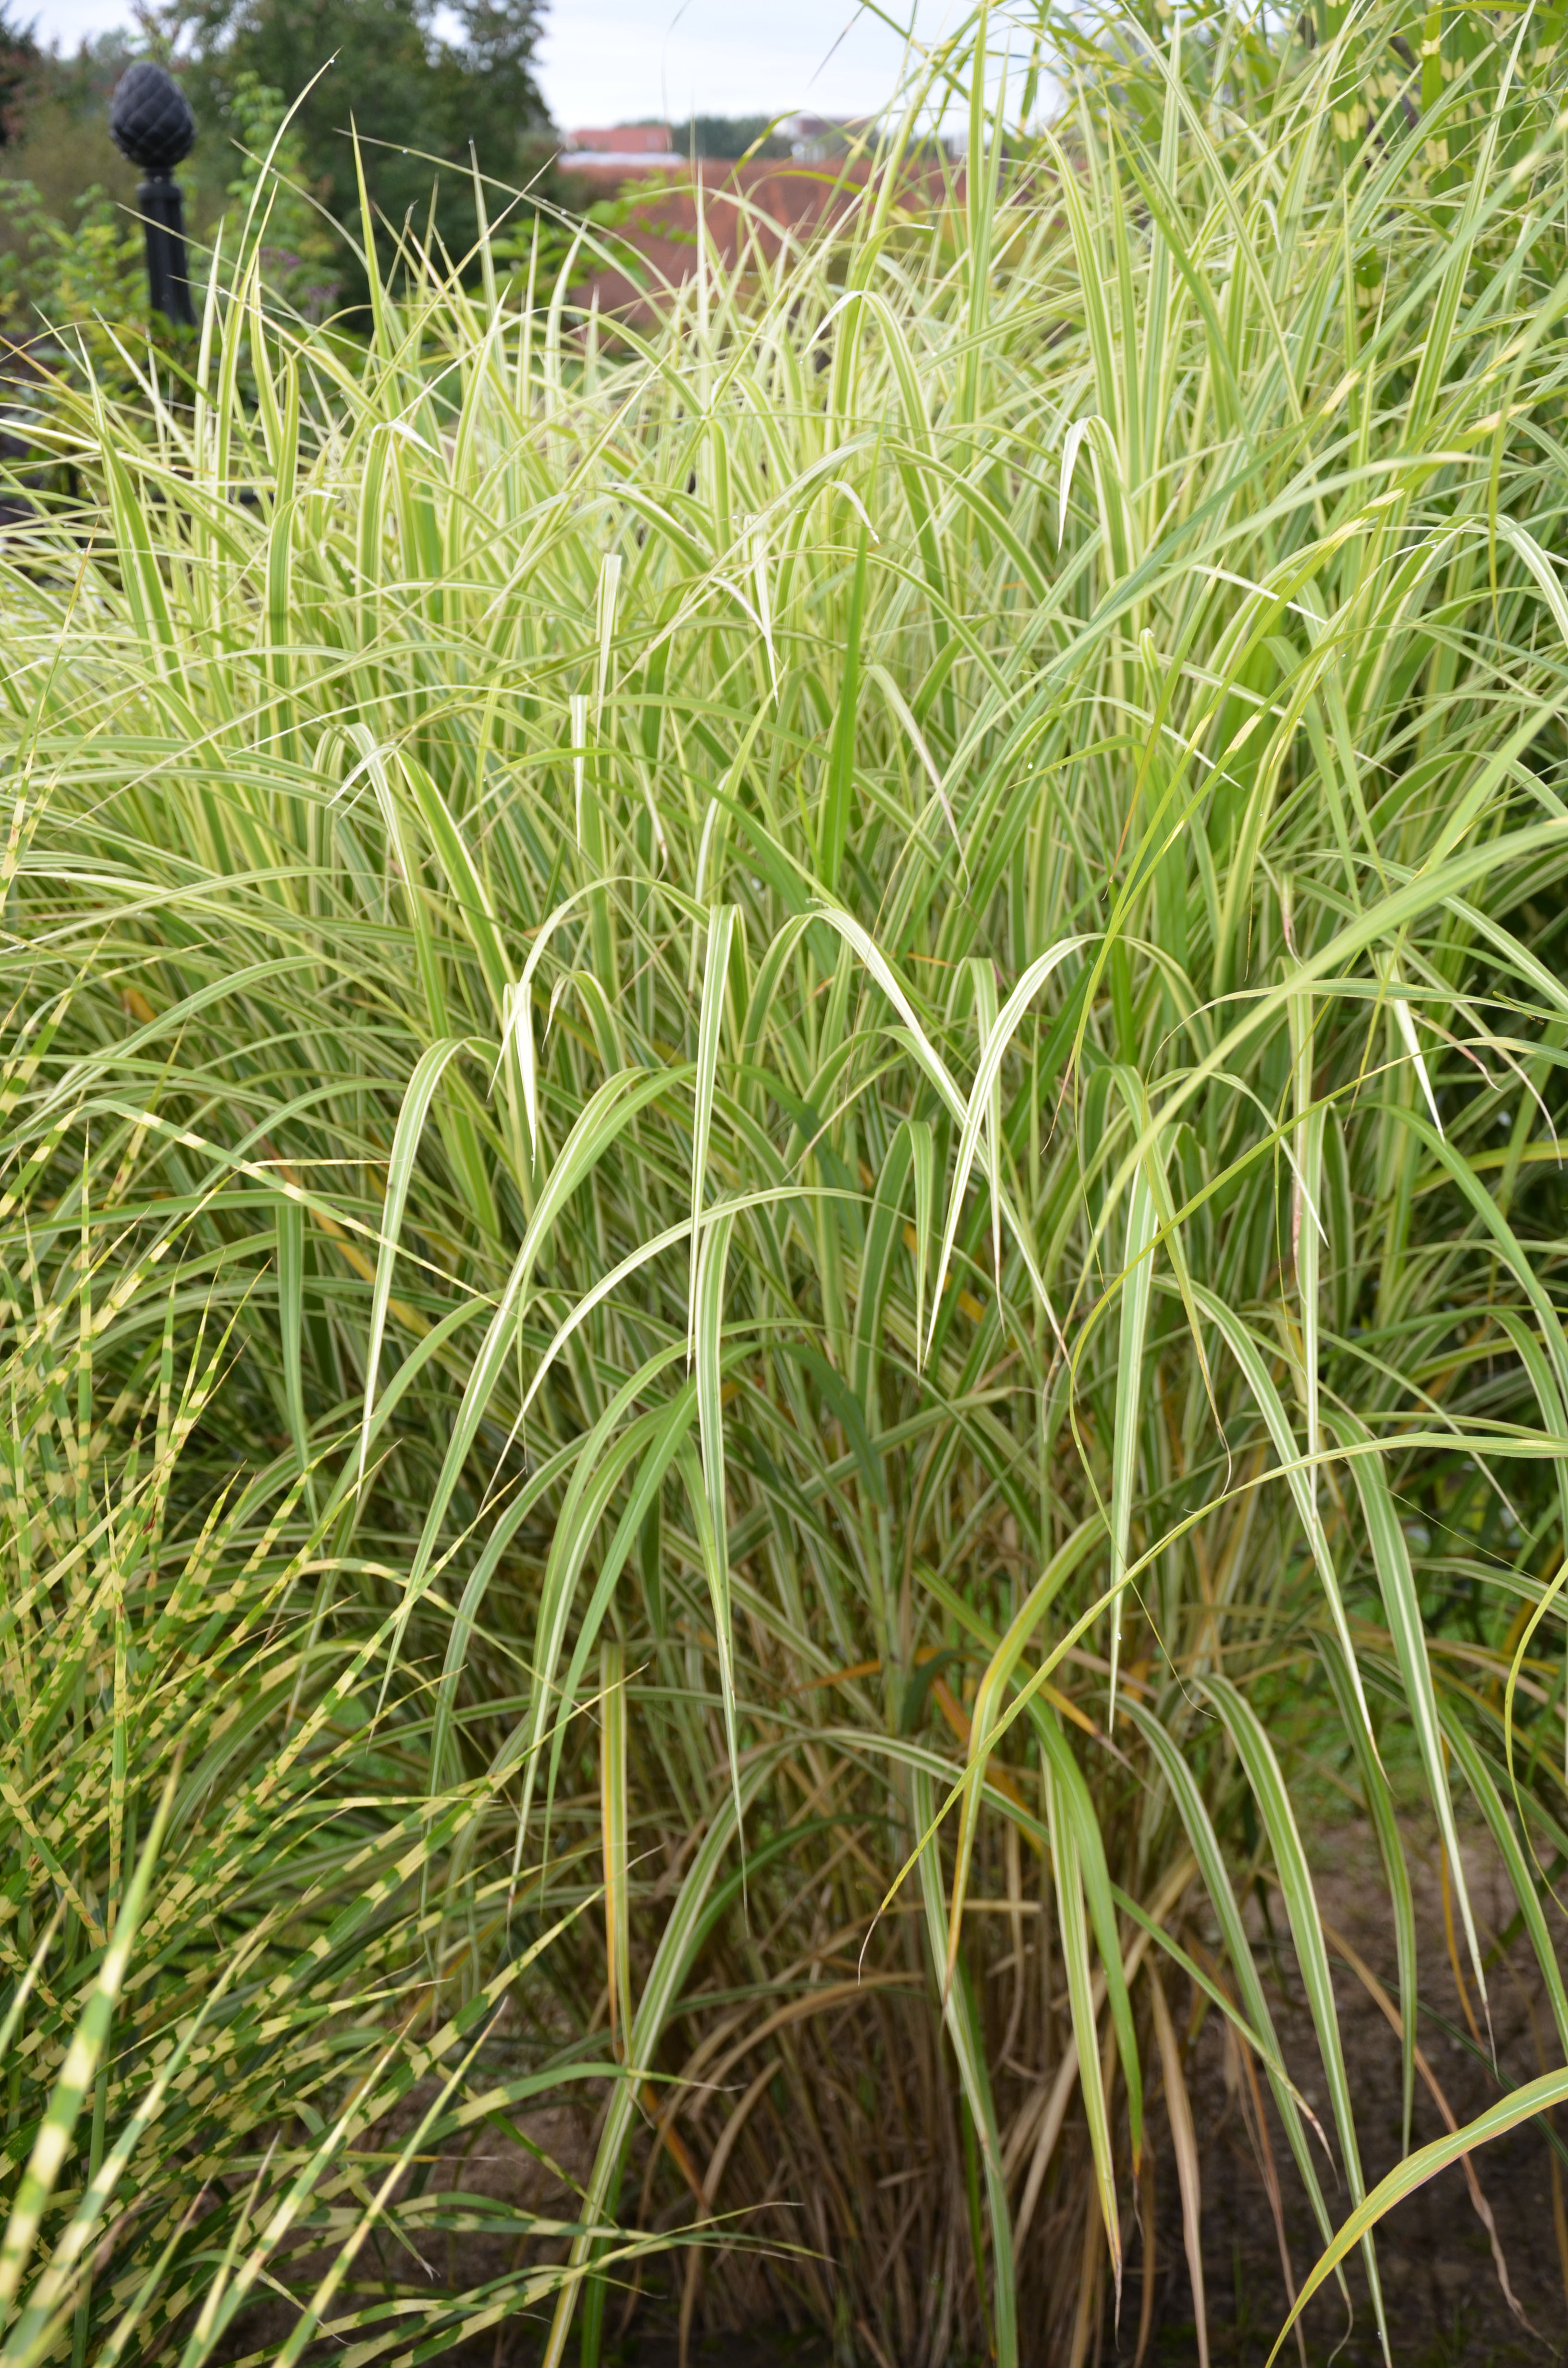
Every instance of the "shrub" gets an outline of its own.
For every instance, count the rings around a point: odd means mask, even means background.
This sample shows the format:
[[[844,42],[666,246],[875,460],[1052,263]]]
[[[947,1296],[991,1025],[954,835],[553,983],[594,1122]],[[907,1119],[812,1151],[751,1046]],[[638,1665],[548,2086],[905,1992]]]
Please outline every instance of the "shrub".
[[[1568,1360],[1562,1320],[1562,154],[1550,69],[1446,24],[1437,86],[1403,63],[1392,17],[1298,36],[1156,14],[1092,53],[1054,139],[986,108],[983,28],[926,69],[971,92],[970,174],[956,186],[884,169],[829,237],[701,268],[614,357],[574,328],[563,291],[469,290],[429,256],[379,282],[369,356],[262,313],[254,270],[218,302],[204,377],[139,436],[112,406],[78,412],[76,462],[99,504],[91,540],[19,539],[10,577],[17,996],[37,1035],[8,1119],[10,1156],[38,1160],[67,1085],[77,1128],[139,1130],[150,1224],[181,1220],[233,1348],[229,1422],[337,1523],[312,1634],[324,1656],[377,1646],[379,1737],[425,1815],[484,1791],[472,1848],[548,1926],[602,1853],[605,1898],[552,1941],[549,2013],[614,2063],[546,2357],[601,2349],[616,2227],[722,2226],[676,2278],[682,2327],[781,2307],[887,2361],[1085,2359],[1126,2261],[1143,2163],[1175,2146],[1194,2263],[1200,2196],[1184,2109],[1187,2044],[1207,2014],[1233,2029],[1326,2239],[1337,2214],[1320,2135],[1354,2205],[1370,2186],[1302,1824],[1328,1769],[1378,1838],[1410,2147],[1420,2003],[1406,1811],[1420,1803],[1443,1843],[1462,1996],[1484,2029],[1486,1948],[1466,1890],[1460,1821],[1490,1834],[1562,2044],[1568,2030],[1550,1881],[1564,1861],[1560,1581]],[[1263,1895],[1306,1992],[1320,2065],[1287,2063],[1240,1900]],[[474,1923],[475,1979],[503,1953]]]

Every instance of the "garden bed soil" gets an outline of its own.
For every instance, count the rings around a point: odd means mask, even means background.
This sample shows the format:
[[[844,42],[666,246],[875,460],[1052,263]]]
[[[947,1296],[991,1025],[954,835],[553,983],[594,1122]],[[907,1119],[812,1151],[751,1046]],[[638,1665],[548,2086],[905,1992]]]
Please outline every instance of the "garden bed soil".
[[[1472,2168],[1492,2215],[1523,2324],[1501,2290],[1490,2241],[1457,2164],[1397,2205],[1380,2226],[1378,2254],[1395,2368],[1540,2368],[1568,2356],[1568,2264],[1560,2247],[1549,2141],[1540,2123],[1524,2125],[1476,2153]],[[1279,2238],[1244,2103],[1218,2028],[1210,2023],[1197,2047],[1192,2101],[1203,2146],[1204,2264],[1213,2368],[1263,2368],[1288,2308]],[[1457,2121],[1464,2124],[1500,2094],[1499,2084],[1471,2040],[1449,1960],[1436,1847],[1410,1837],[1425,2014],[1418,2042]],[[1399,2159],[1402,2114],[1399,2044],[1384,2014],[1341,1957],[1332,1966],[1369,2187]],[[1318,1839],[1314,1876],[1323,1915],[1395,1998],[1397,1990],[1391,1918],[1370,1835],[1351,1826]],[[1540,1977],[1527,1948],[1513,1947],[1487,1973],[1494,2033],[1503,2086],[1523,2084],[1562,2058]],[[1183,2368],[1199,2359],[1174,2176],[1158,2198],[1150,2368]],[[1382,2358],[1358,2256],[1346,2271],[1355,2320],[1332,2285],[1305,2313],[1304,2351],[1311,2367],[1370,2368]],[[1301,1988],[1282,1948],[1269,1987],[1282,2045],[1300,2085],[1327,2119],[1324,2078]],[[1269,2114],[1292,2275],[1303,2279],[1321,2246],[1277,2121]],[[1493,1949],[1509,1911],[1496,1863],[1480,1843],[1467,1850],[1467,1874],[1484,1950]],[[1119,2365],[1135,2356],[1142,2260],[1133,2251],[1119,2341],[1106,2350]],[[1440,2111],[1418,2078],[1413,2125],[1418,2146],[1444,2134]],[[1346,2191],[1324,2176],[1324,2195],[1336,2226],[1349,2207]],[[1568,1963],[1564,1918],[1552,1918],[1560,1963]],[[1301,2356],[1292,2340],[1280,2353],[1281,2365]]]
[[[1550,2145],[1539,2123],[1525,2125],[1477,2153],[1472,2167],[1493,2216],[1521,2321],[1503,2294],[1485,2229],[1458,2164],[1426,2183],[1382,2222],[1377,2247],[1394,2368],[1543,2368],[1568,2358],[1568,2264],[1555,2226]],[[1278,2231],[1232,2061],[1214,2017],[1195,2047],[1191,2095],[1203,2150],[1203,2249],[1211,2368],[1264,2368],[1289,2308]],[[1460,2124],[1483,2111],[1500,2088],[1471,2038],[1449,1964],[1435,1840],[1406,1835],[1415,1884],[1421,1980],[1428,2006],[1417,2038],[1433,2075]],[[1399,2044],[1383,2011],[1343,1958],[1334,1957],[1333,1975],[1369,2187],[1399,2159],[1402,2116]],[[1318,1837],[1314,1874],[1323,1916],[1396,1999],[1397,1981],[1389,1911],[1370,1834],[1350,1825]],[[1154,2293],[1143,2359],[1147,2368],[1196,2368],[1199,2355],[1174,2167],[1166,2151],[1155,2205]],[[1498,2070],[1510,2088],[1558,2061],[1550,2011],[1528,1948],[1512,1947],[1487,1973]],[[1307,2307],[1301,2339],[1280,2351],[1280,2367],[1381,2368],[1382,2355],[1358,2256],[1346,2274],[1354,2317],[1334,2285]],[[1303,2091],[1327,2118],[1324,2076],[1278,1903],[1278,1955],[1270,1952],[1261,1907],[1254,1913],[1280,2043]],[[692,2368],[831,2368],[831,2349],[768,2330],[693,2344]],[[1268,2132],[1292,2276],[1299,2283],[1316,2259],[1321,2242],[1272,2108]],[[1107,2313],[1101,2368],[1131,2368],[1137,2355],[1147,2257],[1133,2234],[1119,2328]],[[1467,1849],[1467,1874],[1484,1950],[1494,1950],[1507,1915],[1506,1892],[1490,1851],[1479,1839]],[[675,2336],[646,2327],[616,2353],[616,2368],[677,2368]],[[1442,2135],[1441,2113],[1418,2078],[1413,2125],[1415,2145]],[[1349,2200],[1323,2165],[1325,2200],[1336,2226]],[[1024,2368],[1056,2368],[1030,2347],[1023,2328]],[[1568,1922],[1554,1918],[1561,1962],[1568,1964]],[[529,2352],[520,2341],[509,2368],[526,2368]]]
[[[1394,2368],[1540,2368],[1568,2358],[1568,2226],[1556,2226],[1551,2151],[1540,2123],[1527,2124],[1480,2151],[1472,2167],[1494,2219],[1517,2310],[1502,2292],[1489,2237],[1457,2164],[1419,2189],[1383,2221],[1377,2244]],[[1189,2089],[1202,2153],[1204,2268],[1211,2368],[1265,2368],[1289,2307],[1280,2229],[1295,2282],[1306,2276],[1321,2243],[1272,2106],[1267,2109],[1269,2156],[1281,2203],[1277,2222],[1237,2056],[1212,2013],[1192,2051]],[[1174,2165],[1159,2122],[1153,2260],[1132,2228],[1119,2326],[1107,2305],[1098,2368],[1133,2368],[1144,2323],[1144,2278],[1153,2276],[1142,2355],[1144,2368],[1195,2368],[1199,2359]],[[1471,2038],[1449,1960],[1436,1844],[1410,1835],[1425,2011],[1419,2044],[1457,2122],[1469,2122],[1500,2093],[1498,2080]],[[1508,1895],[1487,1849],[1478,1841],[1467,1850],[1467,1873],[1483,1949],[1496,1955],[1487,1976],[1499,2074],[1511,2089],[1559,2060],[1551,2015],[1528,1947],[1495,1952]],[[1400,2046],[1385,2013],[1342,1955],[1332,1972],[1369,2187],[1400,2158]],[[1398,1995],[1389,1909],[1370,1834],[1353,1825],[1317,1837],[1314,1876],[1324,1921],[1394,1998]],[[1281,2350],[1281,2368],[1381,2368],[1382,2356],[1360,2259],[1346,2271],[1351,2309],[1332,2284],[1307,2307],[1301,2338]],[[1293,2078],[1328,2124],[1324,2078],[1278,1902],[1273,1945],[1262,1902],[1249,1909],[1276,2028]],[[820,2339],[767,2328],[695,2337],[690,2368],[836,2368],[833,2350]],[[679,2368],[674,2310],[654,2289],[624,2336],[607,2328],[605,2368]],[[517,2317],[444,2355],[461,2368],[535,2368],[541,2350],[542,2322]],[[464,2164],[461,2182],[550,2209],[536,2165],[502,2148]],[[535,2135],[585,2172],[586,2133],[567,2110],[541,2118]],[[243,2351],[285,2331],[287,2314],[275,2303],[247,2316]],[[1418,2078],[1413,2126],[1417,2146],[1442,2135],[1443,2119]],[[1350,2202],[1324,2160],[1321,2172],[1329,2214],[1337,2226]],[[1024,2326],[1022,2368],[1055,2368]],[[448,2273],[481,2274],[480,2261],[450,2260]],[[1557,1916],[1552,1928],[1566,1963],[1568,1923]],[[858,2348],[858,2368],[874,2365]]]

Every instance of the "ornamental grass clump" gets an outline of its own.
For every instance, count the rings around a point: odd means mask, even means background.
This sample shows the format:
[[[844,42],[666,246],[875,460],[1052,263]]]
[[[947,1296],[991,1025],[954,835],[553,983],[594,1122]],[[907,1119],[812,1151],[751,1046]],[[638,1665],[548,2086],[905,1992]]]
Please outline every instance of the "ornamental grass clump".
[[[512,2197],[420,2179],[424,2164],[495,2135],[541,2090],[557,2100],[597,2068],[566,2044],[544,2072],[521,2046],[512,1992],[536,1975],[558,1934],[510,1916],[505,1871],[473,1867],[469,1834],[493,1811],[494,1785],[483,1776],[431,1802],[412,1774],[408,1737],[378,1723],[375,1699],[389,1623],[353,1600],[370,1567],[331,1543],[340,1525],[329,1488],[250,1452],[244,1402],[232,1392],[233,1329],[211,1319],[212,1274],[166,1177],[140,1158],[141,1129],[57,1168],[57,1126],[7,1204],[6,1409],[3,1806],[7,2223],[0,2260],[8,2361],[238,2358],[259,2302],[291,2278],[296,2303],[265,2357],[295,2358],[324,2322],[358,2328],[374,2352],[407,2327],[392,2296],[345,2285],[390,2246],[413,2264],[460,2237],[477,2274],[468,2292],[430,2297],[418,2314],[425,2339],[454,2340],[553,2292],[571,2272],[532,2257],[561,2223]],[[87,1130],[74,1112],[65,1128],[81,1156]]]
[[[143,1907],[93,2109],[71,2126],[40,2242],[82,2228],[72,2320],[14,2319],[6,2354],[118,2358],[123,2297],[176,2241],[193,2251],[159,2307],[202,2354],[261,2206],[302,2181],[314,2250],[282,2248],[273,2287],[365,2360],[531,2309],[545,2360],[597,2362],[648,2284],[681,2334],[782,2314],[867,2362],[1082,2362],[1150,2323],[1153,2169],[1179,2189],[1195,2319],[1203,2328],[1202,2145],[1187,2087],[1204,2020],[1226,2023],[1282,2179],[1299,2185],[1355,2305],[1385,2329],[1375,2218],[1432,2166],[1415,2082],[1421,2004],[1456,1983],[1484,2048],[1494,1973],[1465,1873],[1479,1835],[1511,1888],[1556,2058],[1566,2054],[1562,1561],[1568,1425],[1559,1142],[1564,992],[1563,137],[1547,36],[1469,14],[1322,11],[1314,33],[1153,9],[1094,44],[1043,13],[1008,78],[984,15],[921,65],[848,211],[807,244],[759,233],[618,332],[573,310],[582,251],[550,285],[382,240],[366,348],[268,309],[247,249],[215,284],[190,385],[147,374],[138,404],[61,397],[82,507],[7,542],[7,1231],[14,1371],[56,1357],[16,1452],[53,1425],[77,1541],[8,1565],[12,1634],[69,1604],[60,1724],[7,1740],[17,1802],[91,1765],[142,1792],[137,1828],[35,1827],[7,1956],[66,1946],[39,2066],[53,2075],[131,1872],[178,1847],[199,1735],[157,1806],[167,1745],[121,1713],[116,1654],[153,1690],[216,1654],[238,1741],[202,1765],[201,1817],[236,1827],[236,1907],[210,1962],[258,2021],[205,2112],[240,2157],[212,2238],[174,2237],[217,2140],[131,2139],[145,2027],[184,2031],[199,1988]],[[1377,1842],[1403,2129],[1359,2128],[1311,1853],[1327,1772]],[[538,2145],[532,2111],[582,2100],[562,2208],[512,2207],[513,2262],[485,2302],[461,2253],[420,2253],[421,2210],[464,2232],[465,2148]],[[1452,1964],[1418,1952],[1411,1856],[1424,1817],[1447,1870]],[[112,1298],[113,1417],[74,1414],[89,1281]],[[899,164],[955,91],[971,109],[967,174]],[[432,2117],[369,2127],[383,2052]],[[146,2209],[116,2218],[87,2185],[118,2144]],[[180,1457],[153,1443],[180,1372],[205,1376]],[[360,1863],[396,1868],[362,1953],[351,1919]],[[1305,1998],[1314,2060],[1285,2053],[1277,1964]],[[13,2192],[48,2098],[13,2087]],[[189,1579],[137,1511],[156,1473]],[[1568,2095],[1551,2067],[1515,2116]],[[1065,96],[1040,131],[1042,58]]]

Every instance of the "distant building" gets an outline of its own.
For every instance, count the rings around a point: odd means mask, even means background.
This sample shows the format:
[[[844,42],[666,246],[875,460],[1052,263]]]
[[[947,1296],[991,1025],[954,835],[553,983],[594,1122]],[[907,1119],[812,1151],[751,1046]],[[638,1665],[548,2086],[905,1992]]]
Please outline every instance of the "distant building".
[[[562,152],[562,163],[565,167],[590,170],[618,167],[632,172],[680,165],[682,158],[671,145],[669,128],[662,122],[576,129],[566,134]]]
[[[782,119],[779,129],[790,139],[792,160],[796,163],[819,164],[846,155],[850,147],[875,130],[875,118],[828,119],[807,111]]]
[[[841,155],[832,161],[679,159],[677,171],[650,175],[647,187],[603,241],[597,242],[573,290],[573,303],[604,322],[649,323],[678,288],[694,275],[705,252],[722,272],[778,255],[804,242],[862,203],[878,168],[869,157]],[[922,159],[898,168],[899,205],[924,212],[932,205],[964,201],[962,178],[948,188],[933,158]],[[635,177],[626,164],[590,152],[561,155],[562,171],[578,173],[587,192],[607,198],[619,196]]]

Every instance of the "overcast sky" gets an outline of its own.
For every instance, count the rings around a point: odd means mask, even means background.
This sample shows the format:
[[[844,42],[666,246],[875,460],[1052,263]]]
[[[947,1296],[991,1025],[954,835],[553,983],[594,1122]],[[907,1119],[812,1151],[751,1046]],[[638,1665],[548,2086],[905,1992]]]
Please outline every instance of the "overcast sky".
[[[550,0],[540,54],[540,80],[553,118],[560,127],[607,125],[644,116],[786,111],[804,108],[828,115],[871,112],[886,100],[896,80],[903,46],[896,32],[857,9],[856,0]],[[14,13],[25,19],[36,13],[40,36],[72,49],[82,36],[129,22],[129,10],[116,0],[25,0]],[[931,40],[960,11],[957,0],[897,0],[905,10],[916,10],[921,38]]]

